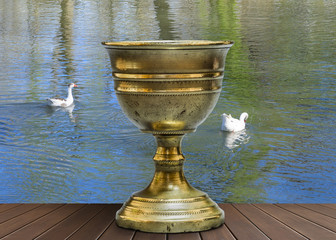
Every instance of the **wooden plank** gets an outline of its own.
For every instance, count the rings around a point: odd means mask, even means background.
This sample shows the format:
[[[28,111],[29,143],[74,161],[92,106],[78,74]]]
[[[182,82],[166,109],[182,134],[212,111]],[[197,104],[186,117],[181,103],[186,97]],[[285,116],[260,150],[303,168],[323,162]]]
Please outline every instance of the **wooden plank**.
[[[326,239],[335,240],[336,238],[336,234],[331,231],[316,224],[301,217],[282,208],[278,206],[270,204],[258,204],[254,206],[256,206],[259,208],[285,224],[306,237],[310,239],[319,239],[328,240]],[[279,205],[283,207],[283,204]]]
[[[75,232],[82,226],[85,224],[99,212],[104,208],[104,205],[100,204],[92,204],[86,205],[83,204],[84,207],[53,227],[35,239],[38,240],[52,240],[65,239],[69,236]]]
[[[246,239],[253,240],[253,239],[257,240],[270,239],[262,232],[250,221],[244,216],[235,208],[230,204],[223,204],[225,205],[221,205],[225,213],[225,217],[226,225],[237,239]]]
[[[284,239],[289,240],[293,239],[294,240],[307,239],[285,225],[259,209],[254,206],[250,204],[234,204],[233,206],[237,208],[240,212],[258,227],[263,233],[273,240],[282,240]]]
[[[83,206],[80,205],[68,204],[62,206],[54,211],[46,215],[45,215],[31,223],[23,227],[18,231],[12,233],[6,236],[4,239],[33,239],[53,226],[75,212]]]
[[[291,212],[319,225],[329,229],[330,230],[336,233],[336,219],[316,212],[298,205],[294,204],[283,204],[279,206]],[[335,238],[336,240],[336,236],[335,234]]]
[[[229,240],[236,240],[236,239],[232,234],[226,225],[227,224],[224,224],[218,228],[206,231],[200,232],[201,238],[204,240],[224,240],[222,239]]]
[[[322,205],[330,208],[336,209],[336,204],[324,204]]]
[[[13,218],[0,224],[0,237],[3,237],[28,224],[41,217],[53,211],[62,206],[63,205],[57,204],[44,204],[27,212],[23,214]],[[27,207],[30,205],[26,205]]]
[[[116,235],[118,238],[118,240],[129,240],[133,239],[135,232],[134,230],[122,228],[117,226],[115,222],[115,220],[100,237],[99,240],[107,240],[116,239]]]
[[[167,239],[167,235],[163,233],[147,233],[138,231],[137,230],[133,239],[134,240],[165,240]]]
[[[320,213],[325,215],[336,219],[336,209],[330,208],[326,206],[323,204],[297,204],[303,207],[307,208]]]
[[[111,204],[105,205],[107,204],[105,204],[103,209],[76,232],[67,239],[72,240],[74,240],[79,239],[77,240],[90,239],[96,239],[100,237],[108,227],[114,220],[116,211],[120,208],[115,205]]]
[[[0,223],[2,223],[20,215],[31,210],[40,206],[42,205],[40,204],[21,204],[23,205],[19,205],[13,208],[10,208],[6,211],[2,212],[0,215]]]
[[[168,236],[168,240],[202,240],[200,236],[199,232],[192,232],[190,233],[170,233]]]
[[[186,239],[193,240],[252,239],[303,239],[302,235],[310,239],[336,239],[336,204],[254,204],[220,204],[226,215],[225,224],[218,228],[197,233],[161,234],[141,232],[117,227],[114,221],[115,212],[120,208],[121,204],[6,204],[0,204],[0,233],[0,238],[9,239],[33,239],[36,235],[38,240],[45,239],[51,240],[56,239],[94,239],[105,240],[109,239],[128,240],[181,240]]]
[[[0,204],[0,213],[1,213],[8,210],[9,209],[16,207],[22,204]]]

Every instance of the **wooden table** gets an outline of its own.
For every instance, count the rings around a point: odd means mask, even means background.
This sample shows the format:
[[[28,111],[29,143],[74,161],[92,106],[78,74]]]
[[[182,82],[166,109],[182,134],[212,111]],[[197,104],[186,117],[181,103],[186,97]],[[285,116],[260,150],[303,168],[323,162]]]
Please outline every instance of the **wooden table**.
[[[120,208],[122,204],[0,204],[0,239],[13,239],[17,240],[24,239],[44,239],[48,240],[55,239],[73,239],[88,240],[95,239],[104,240],[108,239],[119,240],[129,239],[162,240],[203,240],[246,239],[250,240],[275,239],[285,240],[298,239],[336,240],[336,204],[219,204],[226,214],[225,224],[219,228],[203,232],[172,234],[158,234],[146,233],[117,227],[114,221],[115,212]]]

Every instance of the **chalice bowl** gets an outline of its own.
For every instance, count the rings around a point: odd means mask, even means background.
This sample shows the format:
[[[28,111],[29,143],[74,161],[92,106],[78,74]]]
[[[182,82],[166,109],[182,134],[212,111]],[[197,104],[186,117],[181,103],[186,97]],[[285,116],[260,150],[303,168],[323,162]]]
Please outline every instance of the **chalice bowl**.
[[[136,192],[127,200],[116,214],[116,222],[118,226],[148,232],[171,233],[201,231],[217,227],[224,223],[224,211],[205,193],[192,187],[187,181],[184,175],[183,166],[185,159],[181,150],[181,142],[184,135],[195,130],[210,114],[218,100],[222,86],[226,55],[233,43],[229,41],[183,40],[161,41],[141,41],[107,42],[102,43],[107,50],[110,58],[115,91],[120,105],[123,111],[133,124],[143,132],[153,134],[157,142],[157,149],[153,158],[155,165],[155,172],[151,183],[143,190]]]

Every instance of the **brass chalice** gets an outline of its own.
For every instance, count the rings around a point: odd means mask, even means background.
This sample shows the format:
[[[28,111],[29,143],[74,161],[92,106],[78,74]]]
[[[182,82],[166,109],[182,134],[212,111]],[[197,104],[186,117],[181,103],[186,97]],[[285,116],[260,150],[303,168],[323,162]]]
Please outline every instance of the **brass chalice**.
[[[185,178],[183,171],[183,164],[185,160],[181,150],[181,142],[184,135],[195,130],[210,114],[218,100],[221,91],[226,55],[233,43],[229,41],[183,40],[172,41],[142,41],[106,42],[102,43],[108,51],[112,68],[115,92],[122,109],[129,119],[143,132],[153,134],[157,142],[157,149],[154,156],[155,172],[152,182],[142,191],[135,192],[116,214],[117,226],[149,232],[171,233],[201,231],[220,226],[224,221],[224,213],[215,202],[210,199],[207,194],[192,187]]]

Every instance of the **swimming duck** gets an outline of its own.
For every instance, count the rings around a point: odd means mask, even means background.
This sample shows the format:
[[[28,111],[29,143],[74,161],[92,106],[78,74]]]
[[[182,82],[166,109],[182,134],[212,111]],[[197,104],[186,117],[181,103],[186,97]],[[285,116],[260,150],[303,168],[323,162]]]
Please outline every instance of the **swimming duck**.
[[[47,99],[49,102],[50,106],[57,107],[67,107],[73,104],[74,100],[72,94],[72,88],[75,87],[79,87],[76,84],[72,83],[71,82],[68,86],[68,95],[66,99],[58,98],[51,98]]]
[[[222,123],[221,130],[231,132],[237,132],[242,130],[245,129],[245,124],[248,117],[248,114],[245,112],[243,112],[240,116],[239,120],[232,117],[231,114],[228,115],[224,113],[222,115]]]

